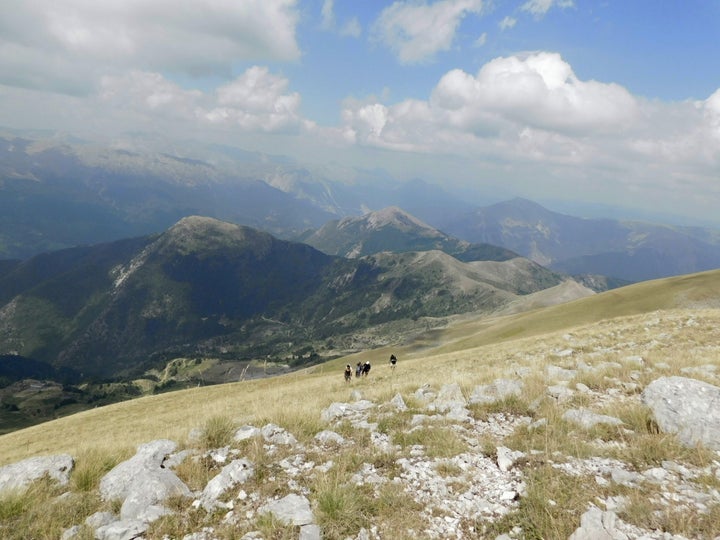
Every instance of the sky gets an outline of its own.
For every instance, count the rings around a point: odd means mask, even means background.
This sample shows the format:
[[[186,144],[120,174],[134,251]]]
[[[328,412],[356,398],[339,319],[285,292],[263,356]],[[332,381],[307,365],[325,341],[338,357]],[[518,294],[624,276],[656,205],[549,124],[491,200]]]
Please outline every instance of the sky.
[[[681,224],[720,223],[720,0],[120,0],[0,0],[0,127],[56,130],[88,138],[126,141],[148,135],[169,141],[227,144],[250,150],[291,156],[329,171],[381,170],[397,180],[420,178],[481,202],[519,196],[541,201],[620,206],[633,215],[666,214]]]

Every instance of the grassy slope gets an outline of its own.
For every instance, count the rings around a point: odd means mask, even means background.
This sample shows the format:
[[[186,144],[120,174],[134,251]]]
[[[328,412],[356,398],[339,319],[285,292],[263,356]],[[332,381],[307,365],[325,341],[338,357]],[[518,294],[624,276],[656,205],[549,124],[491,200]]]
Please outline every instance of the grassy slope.
[[[135,447],[139,443],[161,438],[185,441],[191,429],[202,426],[209,418],[222,414],[257,426],[269,420],[280,424],[284,418],[294,426],[307,424],[308,430],[319,429],[319,411],[333,401],[348,401],[348,388],[342,381],[342,365],[369,359],[375,366],[370,378],[354,382],[353,387],[360,388],[369,400],[388,400],[396,393],[411,393],[427,381],[436,385],[457,381],[467,388],[493,379],[493,369],[477,369],[480,362],[487,368],[493,362],[499,365],[518,350],[533,346],[536,339],[554,340],[552,332],[564,332],[608,319],[668,309],[720,308],[720,270],[642,283],[562,305],[496,319],[466,320],[444,330],[430,333],[415,342],[392,349],[401,359],[397,372],[392,374],[386,364],[390,349],[368,351],[296,373],[275,378],[199,388],[137,399],[83,412],[0,437],[0,466],[32,456],[67,452],[75,455],[90,448],[113,450]]]

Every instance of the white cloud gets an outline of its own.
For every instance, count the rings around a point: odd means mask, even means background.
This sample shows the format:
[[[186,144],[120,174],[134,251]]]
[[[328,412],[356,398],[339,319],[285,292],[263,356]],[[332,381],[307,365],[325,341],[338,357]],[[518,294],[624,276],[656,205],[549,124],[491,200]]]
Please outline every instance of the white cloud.
[[[84,0],[7,0],[0,8],[0,83],[59,91],[87,91],[100,76],[122,71],[133,70],[172,72],[193,75],[227,75],[236,61],[296,60],[301,54],[294,35],[299,16],[295,0],[215,0],[179,3],[173,0],[106,0],[95,2]]]
[[[102,102],[115,108],[133,111],[144,114],[160,115],[190,119],[194,118],[203,98],[203,93],[196,90],[185,90],[168,80],[158,73],[132,71],[121,76],[105,76],[101,79],[99,97]]]
[[[476,111],[491,112],[504,118],[539,128],[560,131],[579,131],[591,129],[595,132],[621,129],[639,116],[637,104],[629,92],[618,85],[578,80],[571,68],[557,53],[537,53],[524,57],[498,58],[484,65],[475,77],[462,72],[452,71],[443,77],[433,92],[432,100],[435,105],[450,109],[462,109],[470,117],[476,116]]]
[[[212,123],[226,124],[238,126],[245,130],[270,131],[295,131],[304,124],[298,112],[301,100],[299,93],[287,93],[288,79],[270,74],[267,68],[255,66],[249,69],[242,75],[230,83],[218,88],[216,95],[217,106],[204,113],[203,117]]]
[[[481,47],[485,45],[487,41],[487,36],[488,38],[487,32],[483,32],[474,42],[474,46],[479,47]]]
[[[151,124],[155,121],[170,120],[174,122],[184,122],[187,129],[195,129],[201,126],[225,127],[246,132],[295,132],[313,125],[301,118],[298,111],[301,100],[298,93],[288,93],[288,79],[270,73],[267,68],[254,66],[229,83],[220,87],[213,93],[184,89],[157,73],[135,71],[121,76],[107,76],[102,79],[99,97],[103,105],[117,111],[124,111]]]
[[[447,72],[438,82],[427,101],[409,100],[390,105],[347,102],[343,114],[342,136],[360,146],[413,152],[417,157],[401,160],[406,170],[415,163],[426,163],[423,156],[448,165],[442,156],[452,156],[465,161],[465,170],[476,176],[482,171],[494,178],[502,178],[507,187],[526,196],[565,197],[586,193],[589,198],[615,204],[619,192],[626,203],[639,205],[669,212],[693,212],[693,205],[711,216],[713,207],[720,203],[720,190],[714,187],[720,174],[720,88],[704,101],[664,102],[636,97],[617,84],[578,79],[571,67],[558,54],[541,52],[527,55],[497,58],[486,64],[474,75],[458,69]],[[688,194],[693,191],[719,194],[700,202]]]
[[[512,28],[516,25],[517,21],[518,20],[509,16],[507,16],[502,19],[498,25],[501,30],[504,30]]]
[[[410,100],[389,107],[373,103],[347,103],[343,115],[347,127],[355,130],[359,143],[390,147],[412,147],[421,152],[435,147],[440,151],[450,151],[461,146],[456,144],[459,138],[467,143],[473,139],[486,139],[510,134],[552,132],[564,137],[580,133],[615,132],[639,116],[638,104],[627,91],[617,85],[578,80],[569,65],[557,54],[538,53],[525,57],[498,58],[483,66],[475,76],[458,69],[446,73],[437,84],[427,102]],[[408,134],[403,140],[400,134]]]
[[[340,35],[358,38],[362,33],[362,27],[358,19],[355,17],[347,21],[342,27],[339,31]]]
[[[324,0],[321,10],[322,28],[326,30],[334,29],[336,23],[335,19],[334,8],[334,0]]]
[[[389,47],[402,63],[415,63],[430,60],[438,52],[450,49],[460,22],[469,13],[481,13],[483,6],[483,0],[441,0],[434,3],[397,1],[383,10],[373,27],[374,38]]]
[[[519,8],[523,11],[529,12],[537,17],[543,17],[551,8],[556,7],[564,9],[574,6],[574,0],[529,0]]]
[[[334,0],[324,0],[321,10],[321,27],[327,31],[337,32],[339,35],[358,38],[362,33],[362,27],[357,17],[350,18],[340,27],[338,27],[334,10]]]

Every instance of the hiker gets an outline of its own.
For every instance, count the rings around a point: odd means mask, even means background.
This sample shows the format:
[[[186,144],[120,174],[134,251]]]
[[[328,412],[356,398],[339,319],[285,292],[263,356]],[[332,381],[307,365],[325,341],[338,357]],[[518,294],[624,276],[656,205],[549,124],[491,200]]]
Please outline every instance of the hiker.
[[[394,370],[396,366],[397,360],[396,356],[393,354],[391,354],[390,359],[391,369]]]
[[[358,362],[356,368],[356,377],[359,378],[363,372],[363,367],[361,363],[362,362]]]
[[[352,377],[352,369],[350,365],[351,364],[347,364],[344,373],[344,377],[346,382],[350,382],[350,381]]]
[[[363,376],[367,376],[369,374],[371,367],[371,365],[369,361],[366,361],[363,366],[362,371]]]

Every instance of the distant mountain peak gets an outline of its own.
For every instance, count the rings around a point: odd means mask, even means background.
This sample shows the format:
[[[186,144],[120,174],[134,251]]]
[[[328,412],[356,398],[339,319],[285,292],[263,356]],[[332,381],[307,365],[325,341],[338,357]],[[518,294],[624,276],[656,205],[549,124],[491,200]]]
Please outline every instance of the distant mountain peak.
[[[215,229],[222,229],[229,232],[239,229],[238,225],[222,221],[214,218],[195,215],[182,218],[174,225],[168,229],[168,233],[175,234],[181,234],[187,232],[194,232],[205,231]]]
[[[181,219],[161,236],[161,244],[164,249],[173,249],[183,254],[199,251],[203,251],[233,246],[246,246],[250,244],[267,244],[272,240],[270,235],[254,229],[208,217],[193,215]]]
[[[304,242],[327,254],[355,258],[386,251],[402,252],[440,250],[462,261],[479,260],[505,260],[519,256],[509,250],[486,244],[474,244],[452,237],[422,221],[396,206],[391,206],[381,210],[370,212],[360,217],[349,217],[329,222],[316,232],[304,238]]]
[[[376,230],[387,227],[394,227],[401,231],[418,230],[423,230],[426,234],[429,233],[434,236],[439,235],[438,231],[410,214],[395,206],[391,206],[368,214],[358,219],[366,221],[368,230]]]

